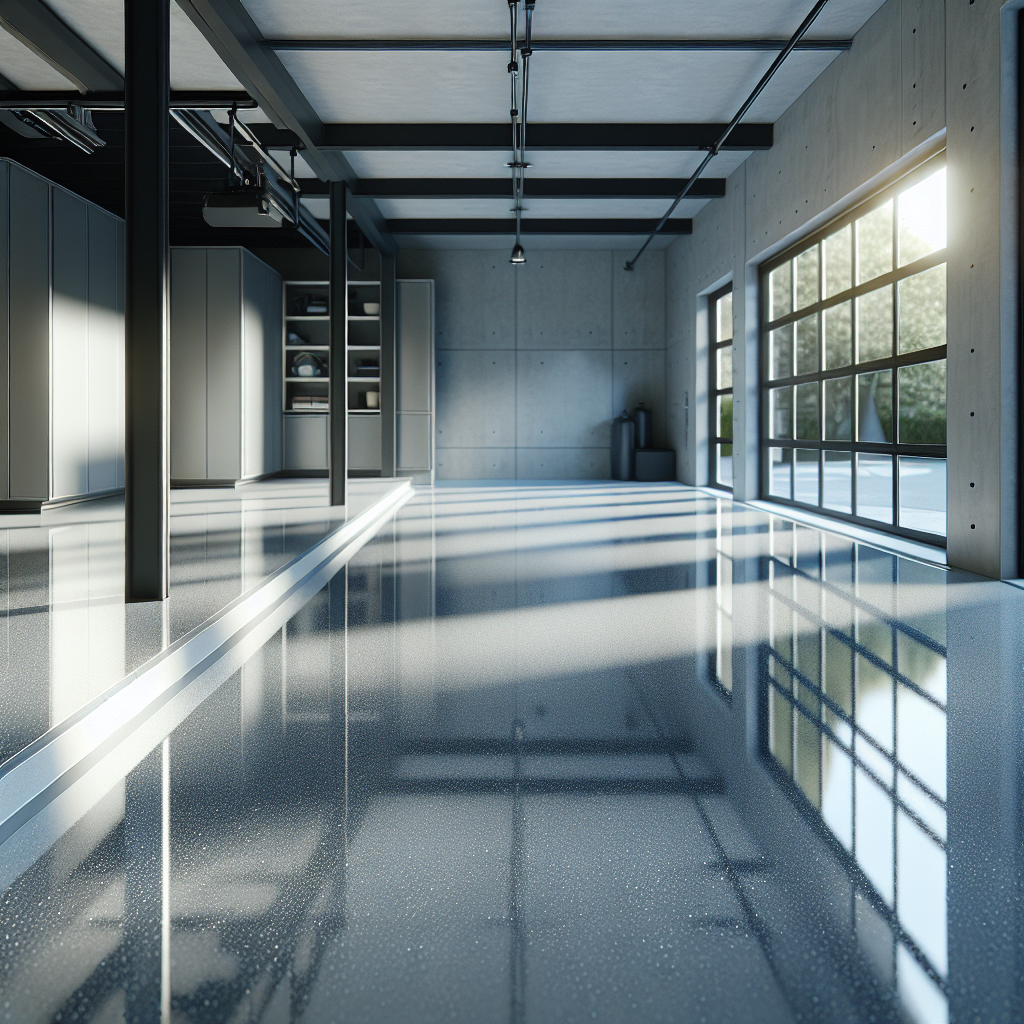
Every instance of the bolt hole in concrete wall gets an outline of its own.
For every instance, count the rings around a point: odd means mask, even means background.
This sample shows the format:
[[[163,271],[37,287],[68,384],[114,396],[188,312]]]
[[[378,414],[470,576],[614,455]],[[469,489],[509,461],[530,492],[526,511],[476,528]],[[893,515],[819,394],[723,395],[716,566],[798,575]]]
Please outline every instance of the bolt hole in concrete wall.
[[[436,327],[437,479],[609,479],[611,422],[617,414],[642,402],[654,411],[654,442],[658,447],[667,444],[665,377],[665,252],[649,250],[631,275],[622,268],[632,253],[609,250],[548,250],[519,268],[510,265],[504,250],[401,250],[397,276],[434,279]]]

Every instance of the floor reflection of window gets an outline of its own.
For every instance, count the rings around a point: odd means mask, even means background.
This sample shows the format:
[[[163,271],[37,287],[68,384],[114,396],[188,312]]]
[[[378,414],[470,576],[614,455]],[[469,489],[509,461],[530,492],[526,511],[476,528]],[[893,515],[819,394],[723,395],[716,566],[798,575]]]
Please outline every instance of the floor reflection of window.
[[[733,640],[732,584],[733,578],[732,541],[731,528],[728,521],[729,512],[723,510],[723,503],[719,500],[716,516],[716,564],[715,587],[716,604],[714,680],[725,693],[731,695],[733,686],[733,673],[732,662]]]
[[[942,987],[946,973],[946,677],[945,612],[898,618],[899,587],[925,583],[938,570],[773,518],[767,572],[770,597],[770,634],[764,662],[763,746],[766,756],[802,795],[799,801],[846,851],[854,874],[892,933],[888,956],[904,1004],[930,1020],[944,1002]]]
[[[709,441],[710,483],[731,489],[733,485],[733,306],[732,284],[709,296],[709,396],[710,428]]]

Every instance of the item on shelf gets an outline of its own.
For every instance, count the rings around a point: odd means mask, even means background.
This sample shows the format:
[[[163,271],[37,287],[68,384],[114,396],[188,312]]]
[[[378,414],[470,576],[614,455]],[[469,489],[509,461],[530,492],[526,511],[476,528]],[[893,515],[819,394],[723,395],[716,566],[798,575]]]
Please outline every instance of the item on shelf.
[[[327,312],[327,301],[325,297],[306,293],[297,293],[289,297],[288,308],[289,314],[298,316],[323,314]]]
[[[311,296],[306,304],[305,315],[325,315],[328,311],[327,302],[324,298]]]
[[[644,402],[640,402],[634,411],[633,418],[636,425],[635,445],[636,449],[649,449],[652,445],[653,433],[652,414],[651,410],[645,408]]]
[[[298,345],[308,345],[309,343],[305,337],[293,331],[289,331],[287,338],[288,344],[293,346]]]
[[[329,407],[328,399],[324,396],[297,395],[292,397],[291,404],[292,411],[328,411]]]
[[[379,409],[379,403],[380,395],[379,391],[373,390],[365,392],[366,404],[367,409]]]
[[[363,310],[365,315],[376,316],[380,314],[381,310],[381,304],[378,302],[365,302],[363,305]]]
[[[327,375],[327,367],[325,361],[319,357],[309,352],[303,352],[296,355],[292,361],[292,375],[303,377],[322,377]]]
[[[611,453],[611,464],[612,478],[619,480],[632,480],[634,476],[635,442],[635,424],[625,409],[621,415],[613,421],[613,437]]]
[[[375,360],[371,361],[364,360],[359,362],[357,369],[357,375],[362,376],[375,376],[379,375],[380,369],[379,362]]]

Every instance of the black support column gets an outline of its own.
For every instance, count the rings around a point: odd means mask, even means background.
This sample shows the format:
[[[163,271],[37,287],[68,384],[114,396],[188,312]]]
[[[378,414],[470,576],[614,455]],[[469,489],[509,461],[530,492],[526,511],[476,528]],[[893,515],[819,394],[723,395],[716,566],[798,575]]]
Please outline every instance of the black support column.
[[[169,286],[168,211],[169,175],[169,0],[125,0],[125,157],[126,161],[125,306],[125,396],[125,486],[126,600],[130,602],[163,600],[168,596],[169,550],[168,353]]]
[[[329,372],[329,489],[331,505],[346,505],[347,481],[347,376],[348,372],[347,329],[348,296],[347,287],[347,205],[346,184],[342,182],[330,182],[330,230],[331,244],[329,277],[330,345]]]

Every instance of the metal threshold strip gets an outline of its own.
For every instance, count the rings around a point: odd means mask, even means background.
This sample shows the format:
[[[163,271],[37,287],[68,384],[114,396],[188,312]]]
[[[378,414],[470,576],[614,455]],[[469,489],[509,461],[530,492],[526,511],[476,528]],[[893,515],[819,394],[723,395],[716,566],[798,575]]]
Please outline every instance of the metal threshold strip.
[[[128,676],[0,766],[0,892],[4,891],[71,826],[233,674],[352,557],[413,494],[410,481],[403,481],[374,505],[335,530]]]

